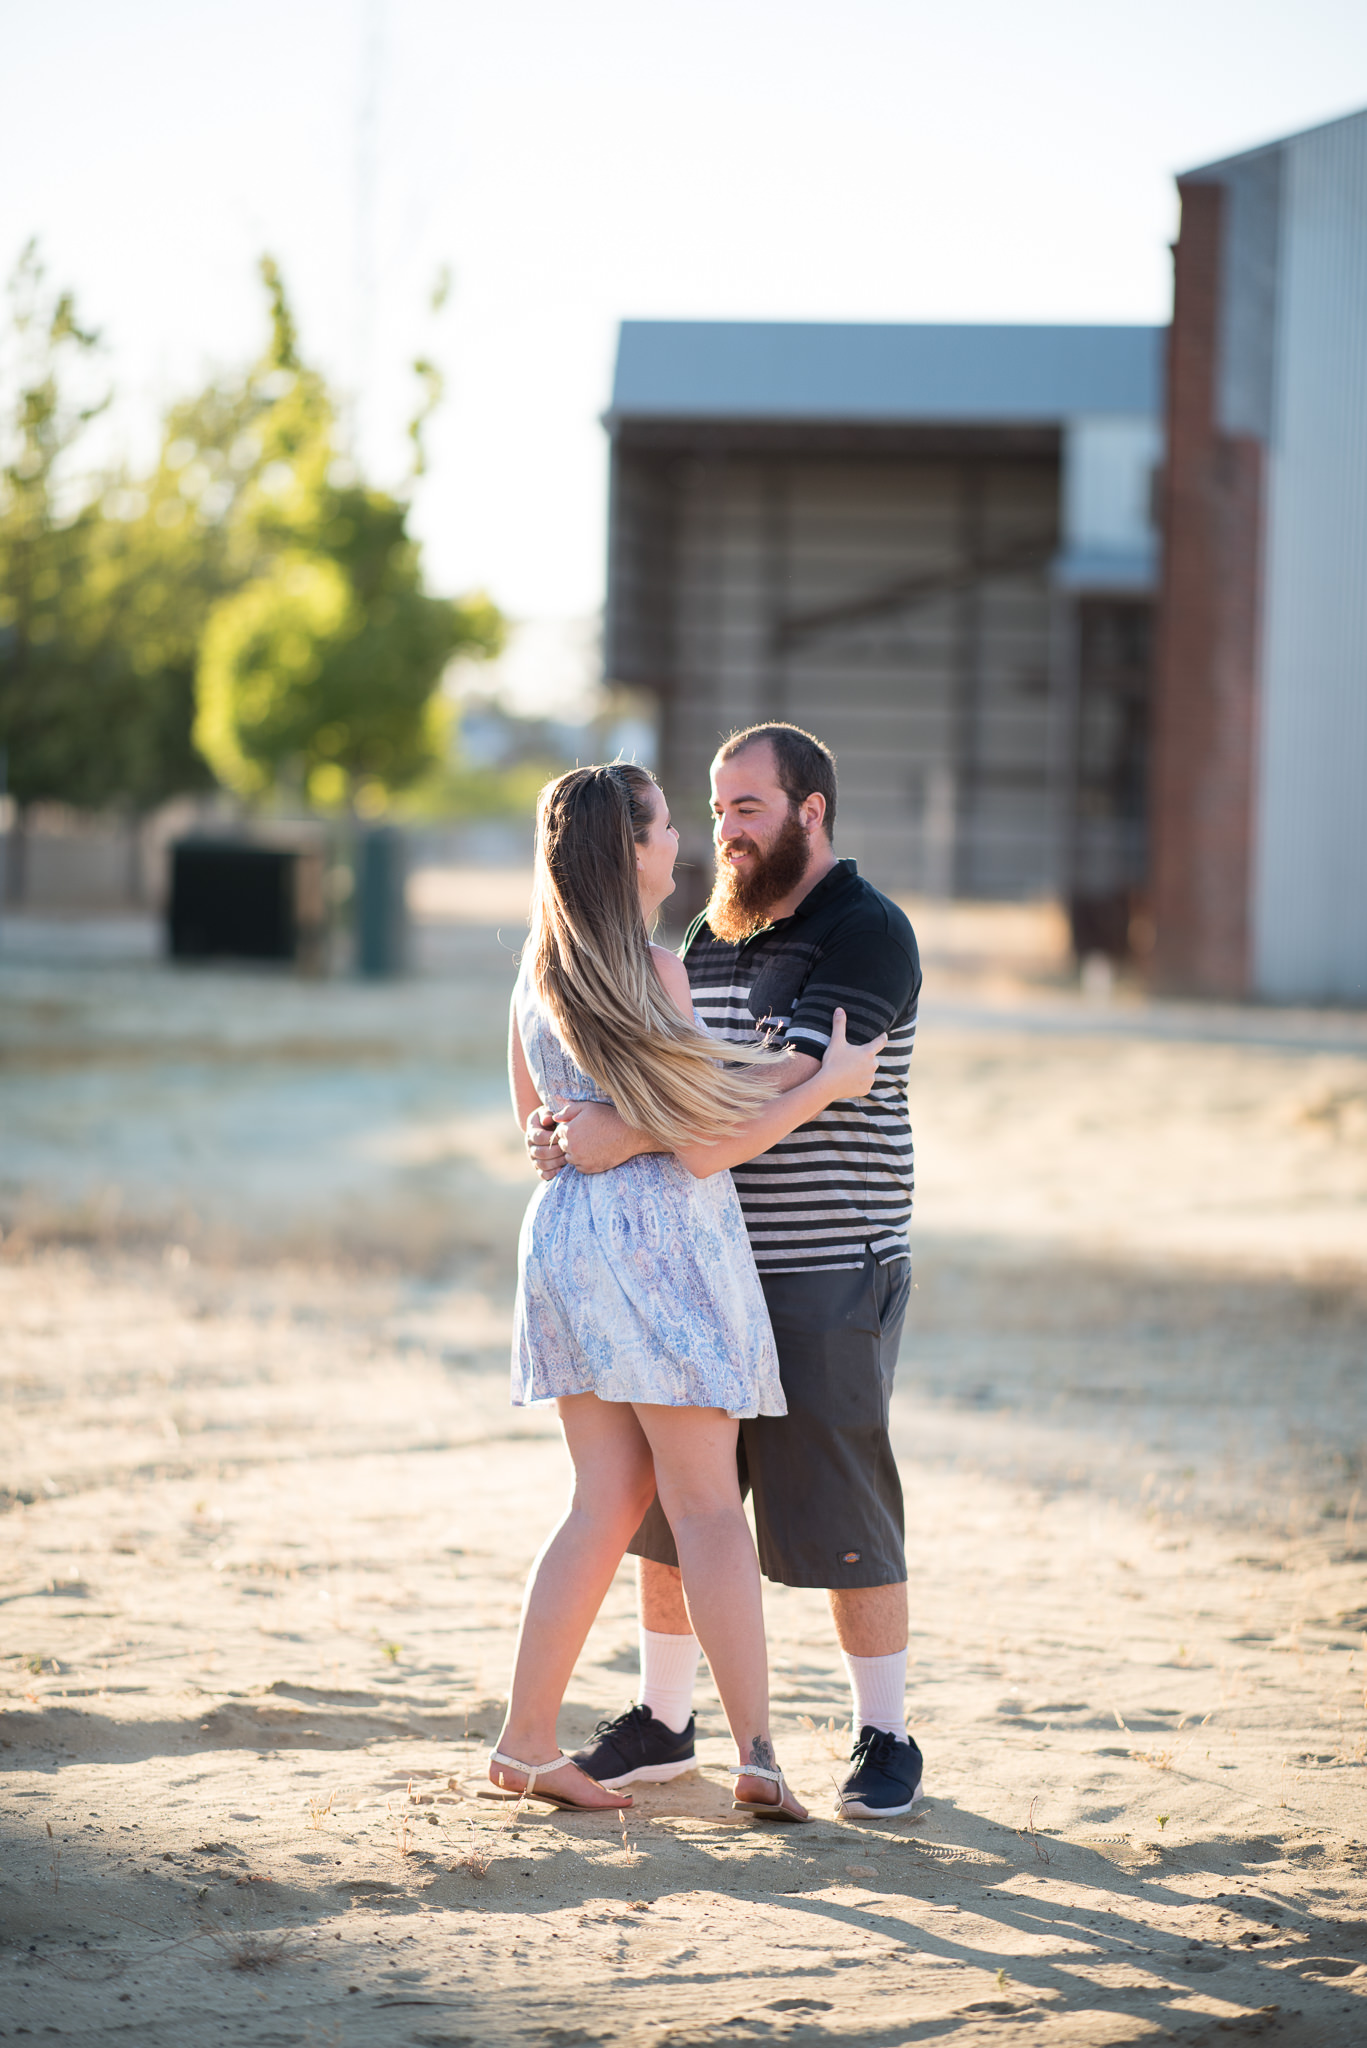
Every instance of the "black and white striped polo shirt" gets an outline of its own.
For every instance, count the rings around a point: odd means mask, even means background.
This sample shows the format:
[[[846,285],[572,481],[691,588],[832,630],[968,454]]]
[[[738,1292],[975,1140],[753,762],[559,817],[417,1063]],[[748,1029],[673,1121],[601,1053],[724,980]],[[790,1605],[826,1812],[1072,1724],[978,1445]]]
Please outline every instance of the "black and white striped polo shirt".
[[[890,1033],[871,1093],[860,1101],[838,1101],[763,1154],[732,1171],[758,1267],[773,1272],[858,1268],[870,1247],[881,1264],[909,1255],[908,1232],[914,1185],[913,1147],[907,1107],[907,1083],[922,975],[914,933],[904,912],[859,876],[854,861],[845,858],[816,885],[793,914],[738,944],[718,940],[702,917],[691,926],[682,949],[696,1012],[716,1036],[750,1042],[763,1025],[776,1040],[820,1060],[829,1042],[833,1010],[845,1008],[849,1040],[864,1043],[881,1031]]]

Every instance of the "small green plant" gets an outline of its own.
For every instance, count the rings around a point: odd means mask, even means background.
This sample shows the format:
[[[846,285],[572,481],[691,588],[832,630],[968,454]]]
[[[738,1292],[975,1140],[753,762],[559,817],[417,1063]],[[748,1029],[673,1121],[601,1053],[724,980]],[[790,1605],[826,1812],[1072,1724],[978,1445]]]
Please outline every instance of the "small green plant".
[[[45,1660],[41,1654],[29,1653],[23,1656],[22,1660],[23,1668],[33,1675],[40,1675],[43,1671]]]
[[[1160,1831],[1164,1830],[1170,1816],[1165,1814],[1157,1816],[1157,1820]]]
[[[1003,1966],[996,1971],[996,1985],[999,1990],[1005,1990],[1009,1982],[1008,1974]]]
[[[386,1642],[381,1645],[383,1654],[389,1663],[397,1663],[402,1651],[403,1646],[396,1642]]]

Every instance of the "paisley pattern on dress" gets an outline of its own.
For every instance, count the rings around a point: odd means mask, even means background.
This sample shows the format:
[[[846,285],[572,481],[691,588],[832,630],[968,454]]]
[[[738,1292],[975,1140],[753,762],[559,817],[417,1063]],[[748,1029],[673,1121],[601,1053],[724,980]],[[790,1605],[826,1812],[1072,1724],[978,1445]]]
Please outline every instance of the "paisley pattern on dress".
[[[588,1391],[605,1400],[719,1408],[738,1418],[787,1414],[772,1329],[730,1172],[697,1179],[672,1155],[646,1153],[606,1173],[585,1176],[569,1164],[534,1193],[522,1225],[512,1353],[512,1401],[519,1406]],[[527,1063],[544,1102],[609,1100],[573,1060],[534,992],[525,964],[512,999]]]

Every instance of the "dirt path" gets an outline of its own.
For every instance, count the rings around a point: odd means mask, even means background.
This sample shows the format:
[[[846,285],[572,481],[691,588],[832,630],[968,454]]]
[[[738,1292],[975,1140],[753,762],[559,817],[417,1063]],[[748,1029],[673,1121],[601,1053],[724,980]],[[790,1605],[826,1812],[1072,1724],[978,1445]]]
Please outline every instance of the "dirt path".
[[[0,974],[0,1321],[4,1403],[0,1577],[0,2033],[199,2048],[225,2043],[671,2043],[774,2041],[1040,2043],[1358,2042],[1367,2016],[1367,1397],[1367,1058],[1354,1052],[1106,1034],[1080,1012],[1044,1033],[988,1006],[927,1027],[915,1061],[921,1188],[917,1291],[895,1411],[914,1561],[913,1691],[931,1798],[911,1819],[881,1826],[830,1819],[845,1692],[820,1596],[768,1589],[778,1743],[818,1823],[779,1835],[731,1815],[720,1709],[703,1683],[699,1775],[640,1796],[624,1822],[497,1808],[473,1796],[499,1709],[524,1573],[565,1481],[564,1457],[547,1416],[506,1406],[510,1238],[527,1189],[499,1108],[498,1043],[509,956],[476,928],[448,936],[452,978],[381,991],[54,966]],[[634,1674],[633,1595],[621,1574],[588,1645],[561,1726],[571,1742],[628,1697]]]

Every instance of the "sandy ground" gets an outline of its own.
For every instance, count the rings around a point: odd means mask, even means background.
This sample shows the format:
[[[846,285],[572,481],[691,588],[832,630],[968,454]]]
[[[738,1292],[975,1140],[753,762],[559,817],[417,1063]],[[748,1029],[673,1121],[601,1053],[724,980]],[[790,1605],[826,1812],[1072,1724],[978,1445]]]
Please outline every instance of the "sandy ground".
[[[703,1681],[698,1775],[640,1795],[624,1820],[496,1808],[472,1796],[499,1713],[523,1577],[566,1479],[551,1419],[506,1405],[513,1235],[529,1186],[503,1102],[499,1054],[517,930],[462,877],[431,888],[420,978],[390,989],[159,969],[113,937],[93,951],[39,931],[0,941],[0,1855],[0,2034],[201,2048],[220,2043],[882,2043],[1357,2042],[1367,2036],[1367,1344],[1367,1026],[1361,1018],[1084,1002],[1034,975],[1015,928],[928,920],[928,1001],[913,1073],[919,1169],[917,1280],[895,1411],[913,1554],[913,1694],[930,1798],[910,1819],[881,1825],[832,1819],[845,1693],[821,1596],[768,1589],[779,1750],[818,1822],[780,1833],[731,1815],[720,1709]],[[632,1583],[622,1572],[589,1642],[561,1722],[569,1742],[628,1699],[635,1670]]]

